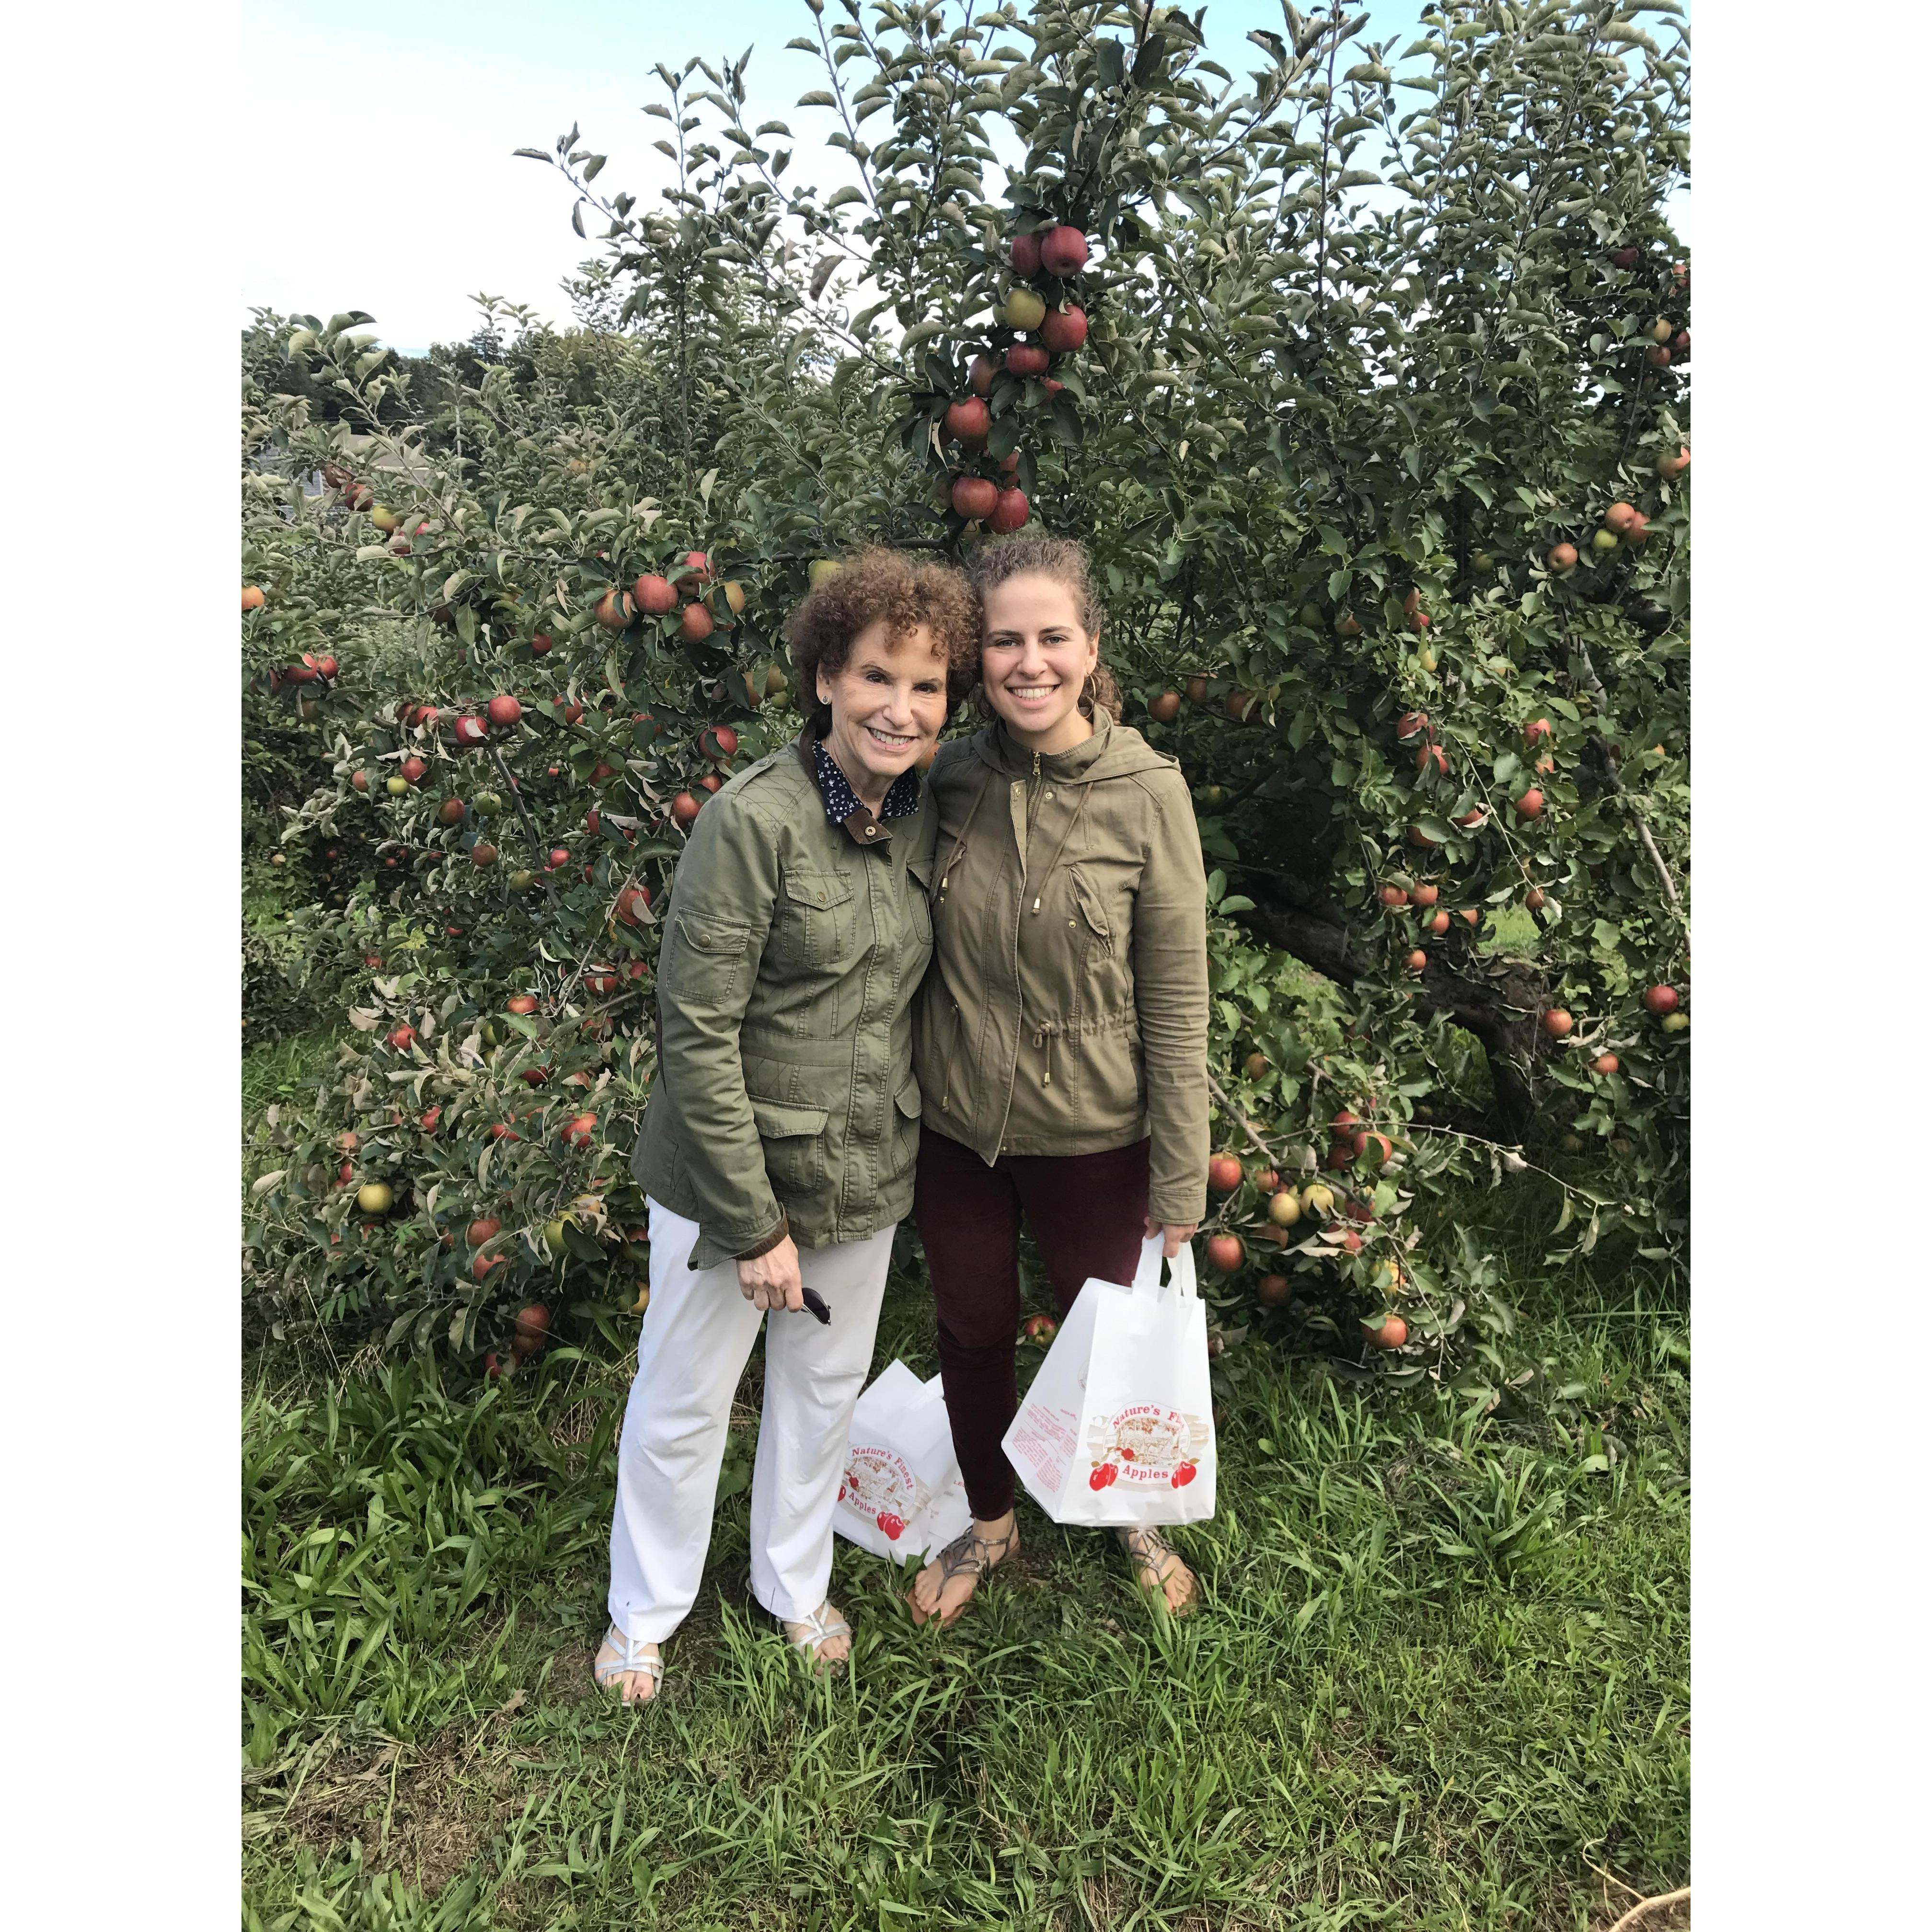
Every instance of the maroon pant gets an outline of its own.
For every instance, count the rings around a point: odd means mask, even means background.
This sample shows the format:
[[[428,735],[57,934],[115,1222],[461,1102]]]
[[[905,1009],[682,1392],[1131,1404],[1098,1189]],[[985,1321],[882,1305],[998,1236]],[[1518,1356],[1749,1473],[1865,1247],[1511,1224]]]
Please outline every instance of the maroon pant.
[[[1013,1506],[1016,1476],[1000,1444],[1017,1410],[1016,1349],[1019,1317],[1018,1235],[1022,1213],[1034,1234],[1063,1320],[1088,1278],[1130,1282],[1143,1243],[1149,1185],[1149,1142],[1100,1153],[1060,1156],[1000,1156],[991,1167],[964,1146],[922,1127],[914,1210],[928,1263],[937,1304],[938,1348],[953,1443],[974,1517],[994,1520]]]

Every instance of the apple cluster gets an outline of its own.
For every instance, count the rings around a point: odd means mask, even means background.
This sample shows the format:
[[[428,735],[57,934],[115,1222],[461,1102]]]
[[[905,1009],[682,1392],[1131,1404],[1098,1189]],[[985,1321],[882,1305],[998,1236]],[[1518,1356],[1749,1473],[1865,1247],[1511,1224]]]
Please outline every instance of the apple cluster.
[[[1060,224],[1014,234],[1009,248],[1012,278],[986,346],[973,356],[967,373],[970,394],[952,401],[945,411],[943,427],[946,441],[959,446],[959,463],[950,485],[951,507],[966,524],[981,524],[996,534],[1017,531],[1028,520],[1030,505],[1017,481],[1020,452],[1011,450],[988,471],[984,449],[992,432],[994,408],[1011,406],[1016,386],[1036,382],[1048,401],[1065,386],[1049,373],[1055,358],[1077,352],[1087,341],[1089,318],[1067,288],[1089,258],[1088,238],[1078,226]]]
[[[1392,1216],[1378,1214],[1375,1194],[1350,1186],[1352,1178],[1371,1190],[1376,1176],[1397,1159],[1398,1143],[1346,1106],[1330,1123],[1330,1145],[1324,1166],[1335,1174],[1335,1184],[1311,1178],[1298,1186],[1270,1164],[1244,1170],[1241,1160],[1228,1152],[1214,1155],[1208,1168],[1210,1193],[1223,1198],[1205,1250],[1210,1266],[1232,1282],[1247,1269],[1250,1240],[1291,1253],[1304,1271],[1332,1262],[1343,1270],[1345,1286],[1376,1303],[1374,1314],[1359,1318],[1363,1335],[1370,1344],[1384,1351],[1400,1350],[1409,1340],[1408,1323],[1390,1305],[1412,1286],[1399,1259]],[[1270,1270],[1255,1282],[1255,1298],[1266,1308],[1285,1306],[1294,1292],[1288,1276]],[[1246,1210],[1246,1239],[1229,1222],[1238,1210]],[[1303,1154],[1304,1167],[1312,1167],[1312,1153]]]

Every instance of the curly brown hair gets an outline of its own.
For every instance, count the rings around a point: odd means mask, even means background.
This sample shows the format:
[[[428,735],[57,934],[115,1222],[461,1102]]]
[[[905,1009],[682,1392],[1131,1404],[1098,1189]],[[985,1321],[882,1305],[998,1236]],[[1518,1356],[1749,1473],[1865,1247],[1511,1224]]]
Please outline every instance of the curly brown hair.
[[[895,646],[920,626],[926,626],[946,661],[949,707],[969,693],[976,674],[982,628],[978,600],[964,574],[952,566],[884,548],[871,548],[841,560],[837,570],[808,592],[790,620],[787,632],[792,658],[800,675],[800,700],[812,728],[821,735],[830,727],[830,707],[817,699],[817,674],[835,674],[846,667],[855,640],[874,623],[883,621]]]
[[[1070,592],[1084,632],[1096,638],[1104,620],[1104,610],[1093,580],[1090,560],[1084,546],[1073,539],[1042,536],[1017,536],[984,544],[969,561],[967,574],[976,596],[982,601],[988,591],[1014,576],[1034,572],[1046,576]],[[1116,682],[1104,660],[1098,660],[1083,685],[1078,707],[1090,720],[1101,710],[1117,722],[1124,708]],[[981,710],[991,714],[982,689],[978,696]]]

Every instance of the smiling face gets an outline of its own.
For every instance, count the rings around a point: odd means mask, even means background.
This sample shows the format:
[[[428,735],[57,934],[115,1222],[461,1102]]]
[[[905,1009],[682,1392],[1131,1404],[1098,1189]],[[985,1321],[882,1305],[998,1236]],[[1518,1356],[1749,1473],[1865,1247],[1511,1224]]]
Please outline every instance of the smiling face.
[[[876,813],[893,780],[932,752],[949,713],[946,656],[928,627],[919,625],[896,641],[890,638],[884,620],[872,623],[854,640],[845,664],[837,672],[818,671],[817,695],[832,712],[825,746],[860,799]]]
[[[1091,736],[1093,724],[1077,707],[1084,683],[1098,662],[1098,635],[1085,633],[1074,595],[1064,584],[1044,573],[1024,571],[991,586],[983,595],[985,623],[981,657],[982,680],[988,701],[1018,742],[1028,749],[1048,754],[1068,749]]]

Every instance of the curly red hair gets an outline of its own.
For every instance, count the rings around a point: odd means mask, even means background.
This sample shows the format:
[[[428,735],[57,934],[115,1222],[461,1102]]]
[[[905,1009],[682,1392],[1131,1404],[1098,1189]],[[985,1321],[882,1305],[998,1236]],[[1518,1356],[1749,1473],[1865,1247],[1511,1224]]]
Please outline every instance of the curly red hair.
[[[821,733],[830,726],[830,710],[815,698],[818,671],[835,674],[845,668],[856,638],[876,622],[884,622],[895,645],[922,625],[928,630],[948,664],[948,704],[956,704],[973,686],[978,670],[982,622],[978,598],[963,574],[950,566],[880,547],[868,548],[842,560],[837,570],[809,592],[789,621],[788,636],[793,660],[800,675],[800,700],[812,726]]]

